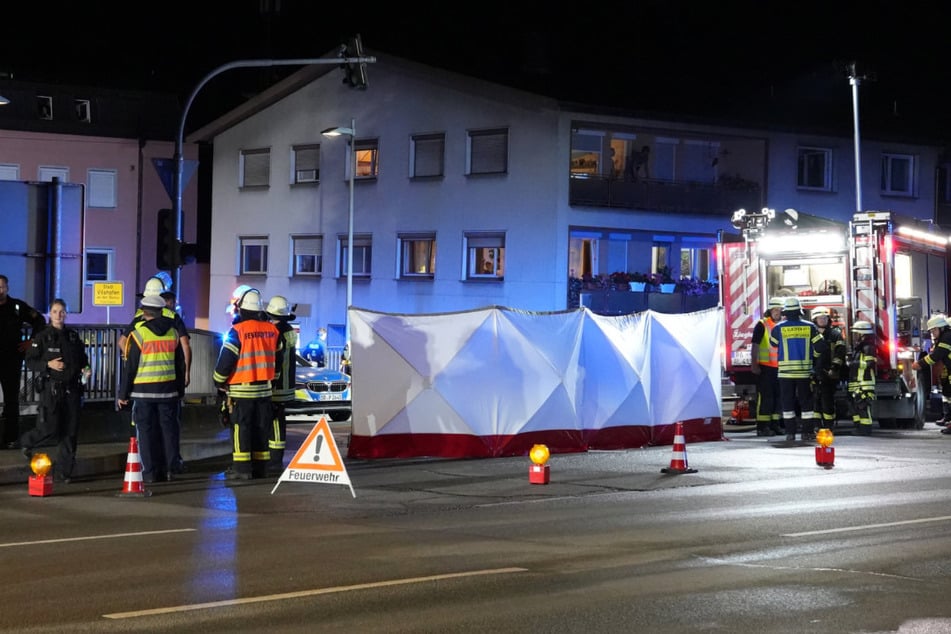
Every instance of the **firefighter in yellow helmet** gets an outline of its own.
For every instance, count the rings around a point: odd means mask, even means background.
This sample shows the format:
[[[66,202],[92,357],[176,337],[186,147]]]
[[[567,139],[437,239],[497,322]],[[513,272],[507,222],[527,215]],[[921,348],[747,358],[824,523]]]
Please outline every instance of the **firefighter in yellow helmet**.
[[[778,352],[776,347],[770,343],[770,333],[773,327],[782,320],[783,297],[774,297],[769,300],[764,316],[755,324],[752,335],[752,348],[751,371],[757,378],[756,386],[757,390],[756,411],[757,436],[770,436],[782,434],[780,425],[781,413],[778,374]]]
[[[267,471],[272,474],[281,474],[284,468],[283,461],[286,444],[286,430],[287,422],[286,405],[295,399],[296,378],[297,334],[290,322],[297,317],[292,311],[296,308],[290,305],[285,297],[277,295],[270,299],[265,311],[270,322],[277,328],[279,335],[276,359],[276,370],[275,377],[272,381],[272,393],[273,419],[270,427],[268,444],[270,455]]]
[[[871,404],[875,399],[876,370],[877,360],[874,327],[869,321],[859,320],[853,323],[851,331],[854,345],[851,359],[849,363],[849,378],[847,389],[851,399],[852,416],[856,435],[871,435],[873,421],[871,411]]]

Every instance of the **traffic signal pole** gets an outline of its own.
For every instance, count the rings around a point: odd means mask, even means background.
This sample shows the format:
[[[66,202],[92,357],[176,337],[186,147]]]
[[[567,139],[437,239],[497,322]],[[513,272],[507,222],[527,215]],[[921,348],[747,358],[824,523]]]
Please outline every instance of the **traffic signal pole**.
[[[351,52],[356,52],[357,47],[352,39],[351,44],[342,46],[339,57],[329,58],[269,59],[235,61],[223,65],[211,71],[193,89],[187,100],[181,116],[177,132],[173,159],[175,166],[173,177],[174,196],[172,201],[175,224],[175,234],[179,243],[183,242],[183,231],[184,225],[182,207],[184,158],[183,153],[184,131],[186,119],[191,106],[198,93],[211,79],[224,72],[235,69],[242,68],[285,66],[303,66],[319,64],[332,64],[349,66],[376,62],[375,56],[362,56],[362,49],[357,56],[351,56]],[[179,298],[183,297],[180,285],[180,264],[172,270],[173,288]]]

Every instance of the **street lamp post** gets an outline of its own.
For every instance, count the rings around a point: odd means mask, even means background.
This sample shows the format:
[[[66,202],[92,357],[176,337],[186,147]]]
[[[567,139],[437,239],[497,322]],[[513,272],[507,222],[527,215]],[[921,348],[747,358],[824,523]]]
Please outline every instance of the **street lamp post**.
[[[345,343],[350,343],[351,329],[351,322],[349,312],[352,302],[353,262],[353,254],[354,202],[354,186],[357,164],[357,158],[355,144],[355,119],[352,118],[350,128],[338,127],[322,131],[322,135],[329,137],[345,135],[349,137],[350,154],[349,177],[348,229],[347,238],[346,283]]]

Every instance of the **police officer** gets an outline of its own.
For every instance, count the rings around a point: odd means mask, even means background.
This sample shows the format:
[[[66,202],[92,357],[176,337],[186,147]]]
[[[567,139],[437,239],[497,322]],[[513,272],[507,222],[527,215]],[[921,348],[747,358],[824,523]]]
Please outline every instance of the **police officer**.
[[[289,322],[296,318],[285,297],[278,295],[271,298],[265,310],[271,323],[275,325],[279,333],[278,347],[276,357],[276,375],[272,382],[272,391],[273,419],[270,430],[268,445],[270,453],[268,473],[279,474],[283,471],[283,460],[286,443],[286,404],[294,400],[296,381],[297,334]]]
[[[782,433],[780,425],[780,395],[778,377],[778,349],[770,343],[770,334],[774,326],[782,320],[783,297],[774,297],[769,300],[766,314],[755,324],[752,335],[752,349],[751,370],[757,377],[757,397],[756,408],[757,436],[773,436]]]
[[[65,300],[57,298],[52,301],[49,308],[50,325],[36,336],[26,354],[26,364],[34,373],[34,383],[39,399],[39,406],[36,427],[22,435],[20,441],[22,454],[29,460],[36,446],[54,441],[58,443],[57,457],[53,464],[54,479],[69,483],[74,468],[83,389],[82,383],[90,376],[89,362],[84,343],[77,331],[65,326],[67,311]]]
[[[141,299],[143,319],[137,323],[129,338],[126,362],[118,393],[118,404],[122,407],[128,405],[130,399],[134,401],[133,411],[142,463],[142,478],[147,483],[172,480],[180,456],[179,391],[182,370],[180,340],[172,320],[162,314],[166,302],[159,296],[149,295]]]
[[[829,308],[822,306],[817,306],[811,312],[812,319],[822,336],[827,348],[819,354],[815,364],[816,411],[818,412],[820,427],[830,429],[834,427],[836,416],[835,394],[839,383],[845,376],[847,350],[845,342],[840,329],[832,324],[832,314]]]
[[[852,355],[849,365],[849,379],[847,387],[851,399],[852,415],[856,435],[871,435],[872,424],[871,403],[875,398],[876,371],[877,360],[874,329],[870,322],[863,320],[857,320],[853,325],[851,330],[854,344]]]
[[[778,348],[778,373],[782,406],[782,412],[787,442],[795,441],[797,427],[796,414],[797,407],[801,413],[801,441],[809,442],[815,439],[814,402],[811,379],[815,359],[826,347],[821,335],[815,325],[810,321],[803,319],[800,300],[796,297],[788,297],[784,300],[783,313],[785,320],[773,327],[769,341]]]
[[[252,289],[244,293],[238,307],[239,321],[232,326],[224,339],[213,375],[214,382],[219,391],[226,391],[232,406],[231,415],[233,443],[232,466],[225,473],[226,479],[248,480],[254,477],[264,477],[270,456],[268,448],[269,428],[273,421],[271,398],[272,393],[271,382],[275,377],[276,354],[280,336],[276,326],[262,318],[263,313],[259,291]]]
[[[920,360],[913,363],[912,368],[917,371],[924,367],[929,373],[936,364],[941,363],[943,367],[941,372],[943,416],[938,422],[939,425],[946,425],[951,417],[951,391],[947,372],[947,368],[951,363],[951,326],[944,315],[937,314],[930,317],[926,325],[934,343],[930,352]],[[946,428],[941,431],[942,434],[951,434],[951,429]]]
[[[16,449],[19,434],[19,415],[20,407],[19,398],[21,379],[23,372],[24,353],[29,349],[31,342],[22,340],[22,328],[25,323],[32,327],[34,336],[45,327],[46,321],[40,313],[25,302],[8,296],[8,279],[6,275],[0,275],[0,389],[3,393],[4,404],[3,423],[0,433],[0,449]]]

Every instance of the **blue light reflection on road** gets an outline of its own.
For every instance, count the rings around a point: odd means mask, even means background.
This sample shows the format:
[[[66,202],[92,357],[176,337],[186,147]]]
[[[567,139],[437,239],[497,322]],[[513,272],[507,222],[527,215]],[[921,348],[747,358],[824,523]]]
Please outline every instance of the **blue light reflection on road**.
[[[194,573],[191,577],[189,596],[192,601],[201,602],[234,598],[237,585],[236,575],[237,511],[237,504],[233,491],[226,486],[220,485],[209,488],[205,497],[205,506],[209,514],[200,522],[198,534],[199,536],[192,559]],[[223,474],[218,474],[212,479],[223,481]]]

